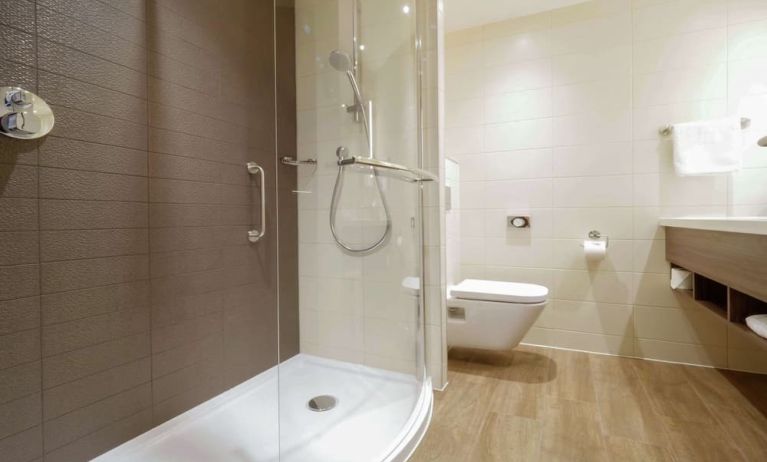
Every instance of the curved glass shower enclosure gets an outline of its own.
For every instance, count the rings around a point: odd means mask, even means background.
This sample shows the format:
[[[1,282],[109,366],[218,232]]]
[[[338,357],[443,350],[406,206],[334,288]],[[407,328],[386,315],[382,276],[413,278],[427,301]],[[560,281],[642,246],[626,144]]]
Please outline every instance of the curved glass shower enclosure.
[[[313,460],[362,461],[405,460],[424,425],[430,408],[431,386],[424,371],[423,314],[420,296],[422,234],[421,225],[421,181],[430,179],[419,172],[418,102],[415,5],[394,1],[366,0],[296,0],[297,152],[298,160],[317,159],[316,165],[298,165],[299,281],[300,355],[280,364],[280,453],[282,460],[308,461]],[[320,396],[329,410],[314,409],[311,399]]]
[[[407,460],[425,431],[431,412],[431,384],[425,369],[423,275],[423,189],[436,187],[436,177],[421,169],[423,137],[416,2],[385,0],[166,0],[104,1],[0,0],[0,35],[22,48],[2,56],[0,87],[23,88],[48,102],[56,123],[46,137],[32,141],[0,137],[0,248],[0,317],[0,378],[0,435],[0,458],[4,461],[182,461],[390,462]],[[23,107],[8,96],[7,108]]]

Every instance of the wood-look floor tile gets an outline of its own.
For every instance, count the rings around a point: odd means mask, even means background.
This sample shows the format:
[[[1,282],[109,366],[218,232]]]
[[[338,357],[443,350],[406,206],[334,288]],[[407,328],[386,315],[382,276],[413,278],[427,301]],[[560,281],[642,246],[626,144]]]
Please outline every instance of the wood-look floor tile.
[[[671,453],[667,448],[650,445],[626,438],[614,437],[606,437],[606,445],[610,460],[617,462],[673,462],[673,457]]]
[[[641,384],[637,381],[633,383],[619,384],[613,383],[597,382],[596,387],[597,399],[602,431],[606,435],[629,438],[643,443],[665,447],[669,444],[662,418],[654,412],[650,400]]]
[[[715,420],[713,416],[708,410],[703,401],[698,395],[684,372],[684,366],[648,361],[639,361],[634,364],[651,402],[654,411],[661,416],[665,416],[674,421],[683,422],[692,422],[708,424],[714,424]]]
[[[492,411],[486,418],[481,430],[479,438],[467,460],[479,462],[524,462],[534,460],[539,460],[540,441],[542,429],[542,424],[539,420],[523,418],[510,415],[501,415]]]
[[[727,438],[736,449],[749,461],[763,460],[767,460],[767,418],[761,415],[755,416],[749,412],[741,409],[735,409],[727,407],[714,407],[712,411],[721,425]]]
[[[533,462],[579,461],[654,462],[767,461],[767,377],[625,358],[603,356],[534,347],[521,347],[512,354],[498,354],[466,350],[451,354],[449,366],[450,383],[446,391],[436,393],[433,421],[430,430],[411,461],[418,462],[528,461]]]
[[[704,423],[674,421],[667,418],[667,427],[675,460],[682,462],[743,462],[747,460],[729,440],[723,428],[717,424],[713,425]],[[761,458],[756,460],[765,460]]]
[[[562,400],[554,400],[548,401],[541,439],[541,460],[549,461],[586,462],[607,461],[607,453],[600,427],[597,404],[580,401]]]
[[[585,353],[560,350],[552,350],[547,354],[551,355],[552,360],[549,366],[549,373],[552,379],[546,383],[546,394],[558,399],[596,403],[596,397],[591,374],[589,355]]]

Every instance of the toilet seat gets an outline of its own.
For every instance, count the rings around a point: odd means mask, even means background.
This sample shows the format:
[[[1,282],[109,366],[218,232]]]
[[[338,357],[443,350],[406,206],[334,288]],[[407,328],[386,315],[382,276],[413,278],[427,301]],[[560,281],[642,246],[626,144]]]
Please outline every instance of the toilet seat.
[[[497,281],[490,281],[471,279],[466,279],[451,289],[451,296],[458,299],[513,303],[528,303],[532,304],[544,302],[548,296],[548,289],[543,286],[533,284]]]

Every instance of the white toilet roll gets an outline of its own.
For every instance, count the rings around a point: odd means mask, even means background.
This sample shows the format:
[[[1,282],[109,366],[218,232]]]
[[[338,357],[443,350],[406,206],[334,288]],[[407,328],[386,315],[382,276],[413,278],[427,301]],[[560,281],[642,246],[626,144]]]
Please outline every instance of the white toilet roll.
[[[606,255],[607,249],[607,244],[605,241],[589,240],[585,240],[583,243],[584,252],[587,260],[592,261],[596,261],[604,259]]]
[[[678,268],[671,268],[671,278],[670,285],[672,289],[692,290],[692,273],[686,270]]]

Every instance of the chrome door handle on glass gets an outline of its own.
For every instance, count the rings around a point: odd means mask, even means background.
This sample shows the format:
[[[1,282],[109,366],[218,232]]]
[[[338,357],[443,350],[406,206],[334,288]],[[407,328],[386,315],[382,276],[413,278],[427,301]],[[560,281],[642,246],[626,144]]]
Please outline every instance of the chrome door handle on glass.
[[[0,133],[11,138],[24,139],[36,139],[45,136],[52,130],[55,120],[52,110],[44,100],[35,94],[18,87],[7,87],[0,87],[0,97],[2,101],[0,108]]]
[[[248,240],[252,243],[258,242],[262,238],[264,237],[266,230],[266,193],[264,169],[255,162],[248,162],[246,165],[249,174],[253,176],[260,175],[260,230],[255,228],[248,231]]]

